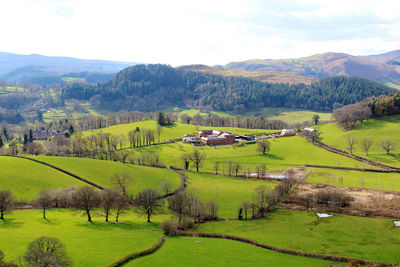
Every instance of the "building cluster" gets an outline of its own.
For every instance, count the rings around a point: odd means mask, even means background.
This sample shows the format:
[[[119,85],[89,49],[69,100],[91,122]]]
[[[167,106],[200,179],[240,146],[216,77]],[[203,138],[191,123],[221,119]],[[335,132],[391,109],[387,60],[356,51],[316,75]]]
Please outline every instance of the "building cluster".
[[[183,139],[183,142],[195,144],[215,145],[232,144],[238,141],[250,141],[254,139],[255,138],[243,135],[232,135],[232,134],[216,130],[203,130],[198,133],[198,135],[185,135]]]

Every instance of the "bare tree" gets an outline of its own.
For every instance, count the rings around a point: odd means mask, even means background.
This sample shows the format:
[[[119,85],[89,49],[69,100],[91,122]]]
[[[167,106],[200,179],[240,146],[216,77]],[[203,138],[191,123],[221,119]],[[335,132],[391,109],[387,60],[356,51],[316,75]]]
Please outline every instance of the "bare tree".
[[[128,198],[122,195],[118,195],[115,201],[114,206],[116,218],[116,222],[119,222],[119,216],[125,213],[129,210],[129,202]]]
[[[198,150],[194,150],[193,153],[190,154],[190,159],[193,163],[195,166],[197,173],[199,170],[199,168],[200,166],[206,158],[206,155],[204,153],[200,153]]]
[[[71,262],[67,255],[65,247],[58,238],[53,238],[45,237],[41,237],[29,243],[28,249],[25,254],[23,258],[28,266],[57,266],[61,267],[66,266],[70,266]]]
[[[79,210],[86,213],[89,222],[92,222],[91,216],[91,212],[96,208],[98,207],[101,201],[99,194],[96,190],[89,186],[85,186],[79,189],[74,193],[73,200],[74,207]]]
[[[111,179],[112,185],[113,183],[124,196],[128,197],[127,192],[128,189],[130,185],[134,180],[133,179],[130,175],[129,173],[115,173]]]
[[[188,206],[188,196],[186,192],[184,191],[182,191],[177,194],[169,198],[168,199],[168,208],[175,212],[178,216],[178,221],[180,225],[182,218],[182,216],[185,212]]]
[[[152,188],[147,188],[149,189],[145,189],[137,194],[133,201],[135,206],[135,209],[140,213],[147,215],[147,222],[151,222],[150,219],[151,219],[151,215],[157,212],[161,209],[162,205],[161,206],[160,196],[158,191]]]
[[[0,220],[4,220],[4,215],[11,207],[14,202],[14,198],[15,199],[11,191],[9,190],[1,190],[0,193]]]
[[[170,194],[168,193],[172,192],[172,185],[170,181],[168,180],[164,180],[160,182],[159,188],[160,190],[166,194],[164,195]]]
[[[396,150],[396,145],[394,141],[390,139],[386,139],[381,141],[381,146],[382,150],[386,151],[387,154],[390,154],[390,152]]]
[[[218,203],[214,201],[210,201],[206,203],[206,215],[207,219],[211,219],[213,220],[217,219],[218,215],[217,215],[219,207]]]
[[[101,192],[101,206],[103,209],[105,220],[107,223],[109,220],[109,216],[111,213],[112,208],[115,207],[115,203],[118,197],[118,193],[112,190],[106,189]]]
[[[317,125],[320,119],[320,118],[319,114],[314,114],[312,118],[314,122],[315,125]]]
[[[367,155],[368,157],[368,152],[370,149],[373,143],[374,142],[370,139],[363,139],[361,143],[362,150],[364,151],[366,157]]]
[[[191,154],[189,153],[184,153],[181,155],[181,159],[182,159],[184,164],[184,168],[187,170],[189,167],[191,159]]]
[[[217,174],[218,176],[218,172],[220,167],[220,162],[216,161],[218,162],[215,162],[214,167],[216,176]]]
[[[54,198],[53,194],[48,190],[42,190],[39,192],[38,199],[38,203],[40,206],[43,212],[43,219],[46,219],[46,210],[52,207]]]
[[[162,126],[161,125],[157,125],[156,132],[158,139],[159,144],[160,142],[160,138],[162,131]]]
[[[354,136],[347,136],[346,139],[347,148],[350,154],[353,154],[354,148],[355,145],[357,141],[356,140]]]
[[[235,170],[235,174],[236,178],[238,176],[238,172],[242,169],[242,166],[239,164],[241,163],[235,162],[233,166],[234,172]]]
[[[257,141],[257,152],[260,152],[263,153],[264,155],[271,150],[270,149],[271,144],[269,140],[265,139],[263,140]]]
[[[246,201],[242,203],[240,207],[240,209],[241,207],[245,215],[245,218],[247,221],[248,217],[248,212],[251,207],[251,204],[248,202]]]

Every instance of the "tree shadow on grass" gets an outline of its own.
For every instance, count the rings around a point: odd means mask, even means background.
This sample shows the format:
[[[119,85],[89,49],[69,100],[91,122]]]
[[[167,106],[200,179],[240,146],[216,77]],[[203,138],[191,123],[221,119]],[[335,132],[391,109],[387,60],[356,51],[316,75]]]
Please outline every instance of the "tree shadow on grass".
[[[17,220],[12,218],[7,219],[7,218],[4,220],[0,220],[0,229],[14,228],[18,228],[22,227],[24,223],[19,221],[15,221]]]
[[[284,160],[284,158],[280,156],[273,154],[266,154],[264,155],[259,155],[262,157],[266,159],[277,160]]]
[[[130,230],[142,230],[149,231],[152,229],[156,229],[157,231],[161,231],[160,228],[160,223],[148,223],[144,221],[142,223],[130,222],[126,222],[122,221],[117,223],[113,222],[110,221],[109,223],[102,221],[96,221],[91,223],[89,222],[79,222],[75,224],[76,226],[80,227],[84,227],[89,229],[93,229],[103,231],[111,231],[115,229]]]

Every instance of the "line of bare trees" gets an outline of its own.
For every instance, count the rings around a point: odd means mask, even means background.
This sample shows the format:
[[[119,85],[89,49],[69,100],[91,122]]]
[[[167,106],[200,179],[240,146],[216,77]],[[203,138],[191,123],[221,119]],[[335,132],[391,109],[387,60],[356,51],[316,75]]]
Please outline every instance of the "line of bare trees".
[[[362,139],[361,142],[360,142],[353,136],[346,136],[346,139],[345,137],[347,151],[351,154],[356,150],[356,144],[360,143],[360,149],[364,152],[365,156],[368,156],[368,153],[374,144],[373,140],[366,138]],[[385,151],[387,155],[396,150],[396,143],[391,139],[384,139],[379,143],[381,150]]]
[[[149,188],[141,191],[135,195],[131,194],[129,188],[134,181],[127,173],[117,173],[112,177],[111,182],[115,185],[115,189],[107,189],[100,191],[89,186],[85,186],[78,189],[74,186],[52,190],[43,190],[39,192],[37,200],[33,201],[32,204],[41,209],[43,218],[47,220],[47,210],[54,208],[71,208],[86,215],[89,222],[92,222],[93,213],[100,214],[105,217],[105,221],[109,222],[110,216],[114,215],[117,223],[121,215],[129,211],[131,208],[140,215],[145,215],[150,223],[151,216],[159,212],[163,211],[163,193],[167,194],[172,191],[170,182],[166,180],[160,184],[160,190]],[[15,203],[15,198],[10,190],[2,190],[0,193],[0,219],[5,221],[5,214],[10,211]]]
[[[243,202],[238,209],[238,219],[241,220],[250,218],[250,212],[252,219],[264,218],[272,211],[274,210],[281,201],[284,196],[288,194],[290,190],[296,182],[293,169],[286,172],[286,178],[281,181],[279,185],[272,189],[263,185],[256,188],[251,202],[247,201]]]

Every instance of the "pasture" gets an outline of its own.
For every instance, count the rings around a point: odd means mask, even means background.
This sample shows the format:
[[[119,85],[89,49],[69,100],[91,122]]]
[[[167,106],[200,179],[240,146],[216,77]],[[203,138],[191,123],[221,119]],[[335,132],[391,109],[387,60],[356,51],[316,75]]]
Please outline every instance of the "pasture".
[[[269,215],[266,219],[259,220],[239,221],[229,221],[215,222],[203,224],[195,231],[212,233],[229,234],[247,238],[278,247],[301,251],[330,255],[344,256],[388,263],[395,263],[400,261],[400,257],[398,252],[400,248],[400,229],[394,227],[392,219],[358,217],[336,214],[332,217],[326,218],[318,218],[314,212],[310,212],[291,210],[276,210]]]
[[[158,189],[160,183],[164,180],[169,180],[174,189],[179,188],[181,181],[179,174],[171,170],[167,169],[156,168],[126,164],[118,162],[98,160],[83,158],[58,157],[40,156],[36,157],[36,158],[64,169],[89,180],[94,182],[107,188],[113,188],[114,186],[111,181],[112,176],[116,173],[126,173],[130,174],[134,181],[130,187],[130,193],[136,193],[146,188],[152,187]]]
[[[218,216],[225,218],[237,218],[238,214],[237,214],[239,206],[245,201],[251,202],[255,191],[255,188],[261,185],[264,185],[272,189],[279,183],[274,181],[267,181],[230,177],[219,176],[211,174],[204,174],[187,172],[188,177],[187,182],[187,190],[192,192],[205,202],[214,201],[218,203],[219,207]]]
[[[296,166],[301,166],[305,164],[319,164],[335,166],[358,167],[368,167],[368,165],[346,157],[332,153],[312,144],[300,137],[294,136],[285,138],[271,139],[271,149],[269,153],[265,155],[256,151],[257,144],[247,144],[235,147],[231,145],[211,147],[209,146],[202,146],[195,148],[207,156],[201,169],[203,171],[214,172],[214,166],[216,162],[226,162],[231,161],[240,163],[242,167],[241,173],[250,168],[254,171],[254,167],[265,164],[269,171],[281,171],[286,168]],[[137,153],[149,151],[158,152],[162,161],[170,165],[182,167],[183,163],[180,157],[183,153],[193,152],[192,145],[180,143],[162,145],[137,148],[132,149]],[[192,164],[189,168],[193,169]]]
[[[181,266],[258,266],[325,266],[330,262],[311,258],[302,257],[279,253],[239,242],[229,240],[221,239],[186,237],[174,236],[176,237],[167,237],[162,247],[153,254],[136,259],[127,264],[126,266],[175,266],[178,264]]]
[[[355,187],[376,189],[383,190],[391,190],[400,191],[400,173],[379,173],[373,172],[353,171],[341,170],[325,169],[313,168],[311,174],[307,177],[307,182],[312,183],[320,183],[333,185],[338,186],[342,186]]]
[[[43,236],[60,238],[61,242],[65,244],[68,256],[73,260],[73,266],[103,266],[131,252],[145,249],[156,242],[157,238],[163,234],[158,225],[166,216],[153,216],[153,223],[146,223],[145,218],[136,216],[131,210],[125,215],[120,216],[122,223],[104,223],[104,217],[95,216],[93,224],[87,222],[85,218],[76,212],[68,210],[50,210],[47,212],[48,220],[42,219],[42,215],[40,210],[18,210],[7,216],[5,222],[0,221],[0,249],[4,252],[7,261],[15,259],[19,256],[22,256],[26,250],[29,243],[35,239]],[[155,231],[150,231],[153,229],[158,229]]]
[[[315,127],[322,132],[321,136],[321,141],[329,145],[345,150],[347,150],[347,145],[346,138],[349,136],[355,137],[356,141],[354,154],[364,157],[366,156],[362,148],[362,139],[369,139],[373,141],[372,147],[368,153],[367,158],[376,161],[394,166],[400,167],[400,157],[399,153],[400,147],[400,116],[390,116],[388,117],[371,119],[358,126],[354,130],[345,131],[333,123],[325,124]],[[382,149],[380,142],[385,139],[392,139],[397,145],[397,150],[388,155]]]
[[[65,188],[73,184],[79,187],[83,186],[87,184],[54,169],[41,164],[36,163],[30,160],[12,157],[6,157],[2,156],[0,159],[0,190],[11,190],[18,201],[20,201],[36,199],[39,192],[43,189],[53,189],[62,187]]]
[[[264,130],[260,129],[247,129],[231,127],[212,127],[198,126],[179,123],[175,123],[170,126],[163,126],[161,129],[160,140],[161,142],[166,141],[173,139],[179,139],[183,138],[185,134],[195,134],[201,130],[210,129],[217,129],[222,131],[226,131],[231,133],[244,134],[255,134],[273,132],[273,131]],[[128,132],[136,129],[136,127],[154,130],[158,129],[157,128],[157,123],[153,120],[148,120],[125,124],[121,124],[108,127],[100,129],[93,130],[83,131],[83,136],[87,136],[93,133],[95,134],[101,132],[106,133],[110,133],[114,135],[124,135],[127,137]],[[129,144],[127,140],[124,146],[128,147]],[[155,135],[156,140],[158,143],[158,137],[159,136]]]

